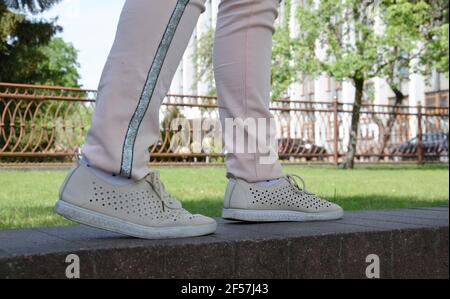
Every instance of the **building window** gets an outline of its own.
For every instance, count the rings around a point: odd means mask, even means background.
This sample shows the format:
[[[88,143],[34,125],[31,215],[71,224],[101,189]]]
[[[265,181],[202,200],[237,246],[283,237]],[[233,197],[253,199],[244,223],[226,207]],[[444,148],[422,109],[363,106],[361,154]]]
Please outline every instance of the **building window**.
[[[425,103],[425,132],[433,132],[448,131],[448,119],[439,116],[439,115],[448,114],[449,100],[449,91],[440,91],[438,92],[432,92],[426,94]]]
[[[449,107],[449,91],[438,91],[440,92],[435,92],[427,93],[425,99],[425,106],[430,108],[428,109],[440,109],[444,108],[444,109]]]
[[[449,106],[449,95],[448,93],[446,94],[441,94],[440,96],[440,100],[439,107],[444,108],[448,108]]]

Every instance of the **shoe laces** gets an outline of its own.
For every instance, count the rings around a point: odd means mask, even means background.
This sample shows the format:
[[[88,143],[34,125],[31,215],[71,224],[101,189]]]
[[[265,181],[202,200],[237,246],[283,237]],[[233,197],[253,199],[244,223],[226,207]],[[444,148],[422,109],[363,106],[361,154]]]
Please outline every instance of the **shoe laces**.
[[[309,195],[313,195],[313,193],[307,191],[306,186],[306,184],[304,180],[301,176],[293,174],[287,174],[286,177],[290,184],[290,185],[294,187],[297,191],[309,194]],[[298,181],[299,180],[302,184],[302,188],[299,186]]]
[[[157,194],[163,203],[167,206],[174,209],[178,209],[182,208],[182,207],[181,203],[170,194],[167,192],[163,183],[160,178],[160,174],[159,171],[152,171],[147,174],[147,175],[145,179]]]

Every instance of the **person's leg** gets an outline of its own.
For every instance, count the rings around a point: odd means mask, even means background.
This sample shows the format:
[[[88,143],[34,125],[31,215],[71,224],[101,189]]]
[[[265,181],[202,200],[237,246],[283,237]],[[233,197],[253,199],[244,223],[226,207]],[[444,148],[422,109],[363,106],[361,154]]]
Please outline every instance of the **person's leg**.
[[[123,9],[117,31],[115,40],[102,75],[99,87],[94,116],[82,153],[93,166],[114,174],[140,179],[146,175],[149,158],[149,146],[158,141],[160,135],[159,110],[162,101],[169,89],[174,75],[194,29],[200,14],[204,9],[204,0],[166,0],[162,1],[136,0],[127,0]]]
[[[266,125],[273,118],[269,110],[271,70],[272,36],[274,29],[274,22],[278,13],[279,0],[222,0],[219,5],[219,9],[213,55],[214,69],[217,88],[222,126],[222,131],[226,131],[225,121],[240,119],[258,124],[258,119],[267,120]],[[268,163],[260,159],[262,154],[248,152],[244,153],[235,152],[227,154],[227,173],[251,182],[275,179],[284,176],[275,151],[275,159]],[[246,144],[275,144],[275,134],[267,127],[267,133],[261,138],[257,138],[257,133],[245,127]],[[232,150],[230,144],[224,144],[227,149]],[[226,136],[225,141],[230,140]]]
[[[220,114],[225,135],[225,142],[229,141],[229,136],[235,137],[232,132],[227,131],[226,120],[240,119],[249,123],[258,124],[258,119],[262,119],[266,125],[273,118],[269,110],[272,38],[279,0],[222,0],[219,7],[213,58],[216,82],[219,99]],[[255,154],[250,152],[244,153],[235,152],[227,155],[227,167],[229,182],[225,194],[223,217],[229,219],[251,221],[294,221],[338,219],[344,214],[341,208],[306,191],[304,186],[299,187],[293,175],[284,175],[276,155],[270,164],[262,152]],[[267,129],[268,133],[262,136],[246,127],[244,142],[251,144],[275,144],[275,133]],[[230,149],[230,145],[225,144],[226,149]],[[264,183],[263,180],[272,180]],[[241,141],[234,139],[236,143]]]
[[[216,223],[213,219],[199,215],[193,215],[182,208],[181,204],[167,192],[160,180],[158,171],[148,171],[149,147],[159,139],[159,111],[160,105],[170,86],[172,79],[194,29],[200,14],[204,9],[204,0],[127,0],[120,18],[115,41],[103,72],[99,89],[96,108],[92,124],[85,144],[82,150],[83,159],[72,169],[62,185],[56,211],[61,215],[69,219],[99,228],[143,238],[168,238],[204,235],[215,231]],[[105,178],[105,173],[117,178]],[[121,184],[120,177],[129,183]]]

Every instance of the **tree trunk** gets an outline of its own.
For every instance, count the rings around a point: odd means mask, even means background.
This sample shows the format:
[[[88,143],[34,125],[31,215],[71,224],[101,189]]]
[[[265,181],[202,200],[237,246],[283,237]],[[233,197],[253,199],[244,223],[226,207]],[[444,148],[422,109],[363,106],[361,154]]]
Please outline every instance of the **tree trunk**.
[[[399,110],[399,109],[403,102],[405,96],[404,95],[400,90],[395,87],[396,86],[390,85],[391,88],[395,94],[395,101],[392,114],[389,114],[387,123],[384,129],[384,130],[381,142],[378,160],[384,158],[384,152],[388,144],[392,134],[392,129],[395,123]]]
[[[343,165],[343,168],[350,169],[354,168],[354,161],[356,153],[357,143],[358,139],[359,127],[360,113],[363,95],[364,85],[365,81],[364,78],[358,79],[354,78],[355,90],[355,101],[353,106],[350,132],[350,136],[348,146],[346,158]]]

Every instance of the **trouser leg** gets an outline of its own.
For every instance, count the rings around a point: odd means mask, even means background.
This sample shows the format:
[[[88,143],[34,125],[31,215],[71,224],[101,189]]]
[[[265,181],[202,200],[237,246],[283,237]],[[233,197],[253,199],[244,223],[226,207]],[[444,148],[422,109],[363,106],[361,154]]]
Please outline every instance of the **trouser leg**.
[[[147,164],[149,160],[149,146],[157,142],[160,133],[159,118],[159,109],[162,101],[169,89],[171,82],[197,22],[199,16],[204,9],[204,0],[127,0],[122,11],[114,43],[101,77],[94,116],[82,153],[93,166],[109,172],[137,179],[144,177],[147,173]]]
[[[278,13],[279,0],[222,0],[219,7],[213,56],[214,69],[219,101],[220,113],[222,128],[226,135],[231,133],[227,131],[226,120],[234,120],[239,119],[256,124],[259,131],[258,120],[264,120],[267,126],[273,118],[269,110],[271,71],[272,36],[274,29],[274,22]],[[249,152],[241,153],[236,152],[227,154],[227,169],[228,173],[251,182],[273,179],[283,176],[282,170],[276,152],[271,153],[276,156],[271,159],[263,159],[264,153],[257,150],[256,154]],[[245,140],[247,144],[275,144],[275,133],[267,129],[267,133],[262,136],[245,126]],[[230,144],[225,144],[226,148],[231,151]],[[225,143],[229,138],[225,137]],[[240,144],[235,144],[238,148]]]

